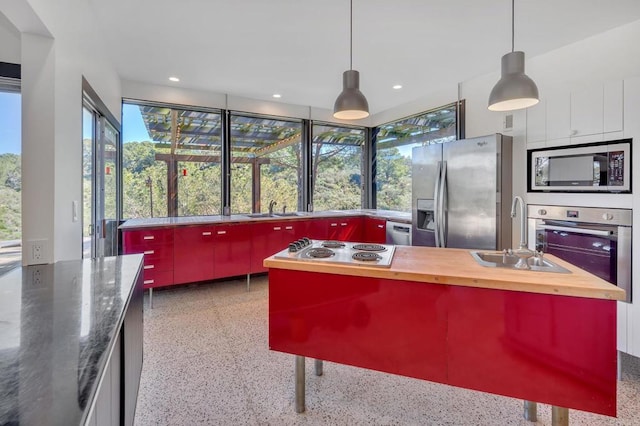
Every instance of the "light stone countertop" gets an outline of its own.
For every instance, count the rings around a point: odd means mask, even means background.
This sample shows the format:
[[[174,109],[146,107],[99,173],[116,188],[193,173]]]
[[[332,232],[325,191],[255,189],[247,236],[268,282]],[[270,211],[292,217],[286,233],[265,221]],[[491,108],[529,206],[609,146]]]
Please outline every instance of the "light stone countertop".
[[[280,221],[338,217],[361,216],[366,216],[406,223],[411,224],[411,213],[387,210],[367,209],[356,209],[354,210],[334,210],[314,212],[299,212],[294,216],[281,216],[275,211],[273,217],[267,217],[253,218],[247,215],[240,214],[227,216],[220,215],[147,218],[129,219],[118,228],[123,230],[156,227],[167,227],[193,225],[220,224],[233,223],[248,223],[266,221]]]

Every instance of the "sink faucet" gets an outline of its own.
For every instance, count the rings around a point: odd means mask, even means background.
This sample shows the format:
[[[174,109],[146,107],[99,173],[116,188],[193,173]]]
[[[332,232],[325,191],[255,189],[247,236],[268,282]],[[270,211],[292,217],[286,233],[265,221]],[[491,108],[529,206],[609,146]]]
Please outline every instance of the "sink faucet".
[[[272,215],[273,213],[273,209],[276,204],[277,206],[277,202],[274,200],[270,200],[269,203],[268,209],[269,215]]]
[[[527,244],[527,231],[526,226],[525,205],[523,199],[519,196],[515,196],[512,203],[511,212],[510,216],[515,219],[516,215],[516,207],[519,201],[520,205],[520,247],[512,252],[518,257],[518,261],[515,266],[516,268],[523,269],[530,269],[527,258],[528,259],[534,256],[534,252],[528,249]]]

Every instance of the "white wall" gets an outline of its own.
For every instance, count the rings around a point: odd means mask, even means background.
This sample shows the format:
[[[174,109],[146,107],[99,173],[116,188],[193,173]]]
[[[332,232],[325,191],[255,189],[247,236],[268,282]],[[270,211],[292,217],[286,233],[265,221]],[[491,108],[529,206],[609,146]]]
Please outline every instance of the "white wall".
[[[114,116],[120,117],[121,104],[120,79],[101,47],[103,43],[96,36],[95,23],[87,2],[82,0],[64,0],[53,2],[45,0],[17,0],[2,3],[3,12],[21,33],[22,92],[23,206],[22,226],[23,230],[23,263],[28,263],[28,240],[47,239],[45,258],[48,262],[80,258],[82,253],[82,222],[72,222],[72,200],[81,201],[82,151],[82,76],[86,78]]]
[[[10,21],[0,11],[0,62],[5,62],[17,64],[21,63],[21,54],[20,33]]]
[[[237,111],[278,116],[303,119],[311,119],[321,121],[363,126],[371,126],[371,117],[361,120],[354,121],[338,120],[332,116],[332,110],[273,101],[271,102],[217,93],[191,89],[174,86],[155,85],[142,82],[122,80],[122,96],[126,98],[175,104],[226,109]]]

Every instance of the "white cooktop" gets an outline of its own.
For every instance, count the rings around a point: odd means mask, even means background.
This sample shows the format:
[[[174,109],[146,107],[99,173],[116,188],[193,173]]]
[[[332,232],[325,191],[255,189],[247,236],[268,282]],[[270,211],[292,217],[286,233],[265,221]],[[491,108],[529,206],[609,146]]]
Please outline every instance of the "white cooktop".
[[[310,240],[310,244],[299,248],[297,251],[292,251],[288,248],[279,252],[274,255],[275,258],[312,262],[338,263],[358,266],[381,267],[390,267],[395,250],[395,245],[351,242],[341,242],[330,240]],[[352,258],[355,253],[360,253],[356,256],[365,256],[374,260],[360,260]],[[324,254],[328,257],[313,257],[314,253]],[[345,245],[342,247],[333,247],[336,245]]]

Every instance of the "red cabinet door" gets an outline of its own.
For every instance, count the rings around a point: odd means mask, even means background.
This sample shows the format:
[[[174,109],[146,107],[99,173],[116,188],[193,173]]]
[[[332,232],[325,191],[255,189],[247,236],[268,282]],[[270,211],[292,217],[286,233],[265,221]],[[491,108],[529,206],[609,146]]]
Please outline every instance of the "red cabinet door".
[[[215,278],[229,277],[247,274],[250,272],[251,264],[251,224],[227,224],[214,226],[214,246],[213,251],[214,273]]]
[[[345,241],[358,242],[362,240],[362,217],[342,217],[340,218],[332,218],[328,220],[328,239],[334,240]]]
[[[364,217],[364,226],[363,239],[365,242],[383,244],[386,242],[386,219],[382,219],[369,217]]]
[[[265,272],[268,270],[263,265],[264,258],[268,257],[285,248],[288,243],[284,243],[285,222],[280,222],[267,221],[259,223],[253,223],[251,233],[252,237],[251,256],[251,273]]]
[[[341,241],[362,242],[363,226],[363,217],[351,217],[349,218],[342,218],[338,221],[339,225],[339,235],[338,239]]]
[[[144,261],[143,284],[144,288],[167,286],[173,284],[173,270],[174,266],[173,245],[173,228],[160,228],[156,229],[150,228],[151,229],[133,230],[123,230],[123,254],[144,253]]]
[[[307,236],[312,239],[319,240],[326,240],[330,239],[328,230],[329,226],[329,219],[312,219],[307,222]]]
[[[174,279],[175,283],[184,283],[200,281],[211,279],[214,277],[213,249],[214,233],[214,227],[210,225],[206,226],[181,226],[175,228],[174,241]]]

